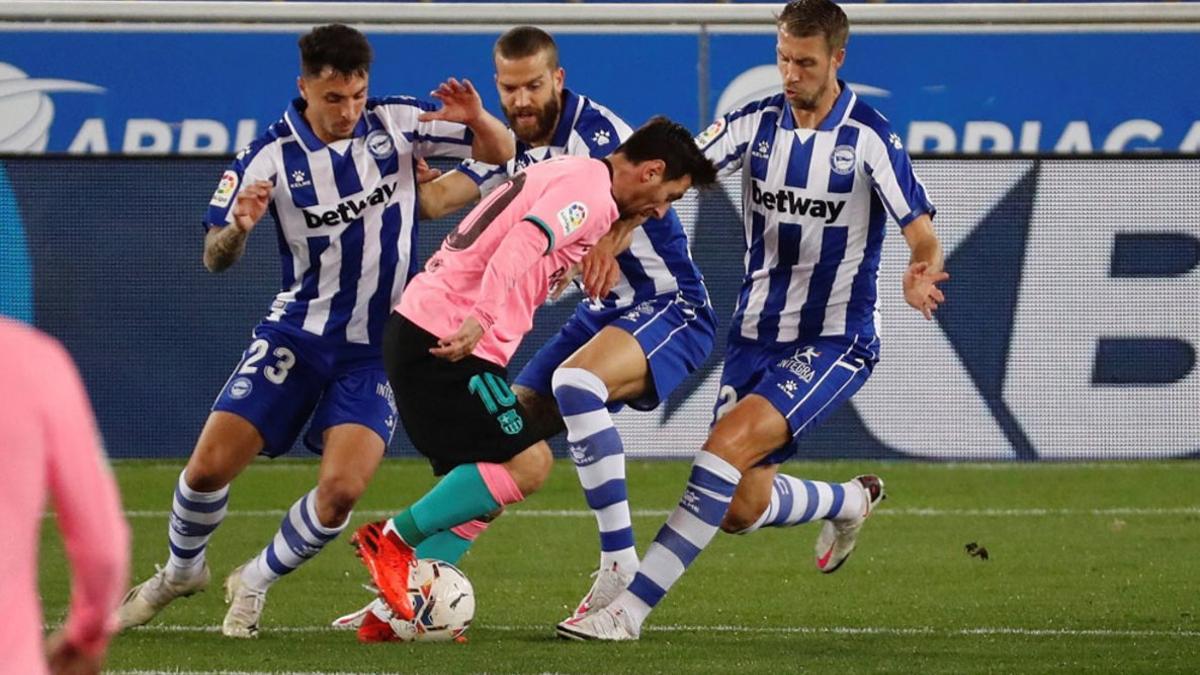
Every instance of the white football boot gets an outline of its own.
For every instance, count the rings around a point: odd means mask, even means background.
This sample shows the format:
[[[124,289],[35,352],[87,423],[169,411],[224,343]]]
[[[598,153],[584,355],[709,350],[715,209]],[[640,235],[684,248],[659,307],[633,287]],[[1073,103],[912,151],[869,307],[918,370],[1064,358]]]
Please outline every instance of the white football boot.
[[[381,610],[387,608],[387,604],[377,597],[361,608],[355,611],[337,618],[331,622],[331,627],[336,630],[357,630],[362,624],[367,615],[374,610]],[[364,587],[375,592],[372,586],[363,585]]]
[[[595,579],[592,587],[574,611],[570,619],[577,619],[588,616],[609,605],[633,580],[635,574],[623,572],[617,569],[617,564],[613,563],[610,567],[598,570],[592,574]]]
[[[241,638],[257,638],[259,630],[259,621],[265,605],[265,592],[255,591],[246,587],[242,581],[241,575],[246,563],[233,570],[225,580],[225,602],[230,605],[222,624],[222,632],[226,637]]]
[[[863,491],[864,512],[856,518],[842,521],[825,520],[815,545],[815,564],[822,573],[833,573],[843,565],[855,548],[858,534],[866,520],[874,511],[879,502],[885,498],[884,483],[877,475],[859,475],[851,481],[852,485]]]
[[[640,627],[635,627],[627,611],[622,608],[614,609],[610,606],[599,609],[585,617],[568,619],[556,625],[556,632],[559,637],[579,641],[623,641],[638,640],[640,635]]]
[[[173,579],[167,573],[166,568],[156,565],[156,572],[151,578],[132,588],[128,591],[117,610],[118,631],[147,623],[172,601],[178,598],[192,595],[205,589],[209,583],[211,574],[206,561],[200,572],[186,579]]]

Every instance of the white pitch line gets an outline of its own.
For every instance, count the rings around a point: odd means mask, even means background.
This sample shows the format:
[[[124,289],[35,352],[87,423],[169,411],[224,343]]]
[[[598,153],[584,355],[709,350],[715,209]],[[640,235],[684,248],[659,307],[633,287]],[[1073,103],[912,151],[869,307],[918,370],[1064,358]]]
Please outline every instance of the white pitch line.
[[[902,508],[883,508],[875,513],[880,516],[913,517],[1025,517],[1118,516],[1165,516],[1200,515],[1200,505],[1161,508],[1143,507],[1077,508],[998,508],[976,509]],[[533,518],[591,518],[595,515],[589,510],[511,509],[505,512],[506,517]],[[282,509],[262,510],[230,510],[226,517],[259,518],[280,518],[287,512]],[[127,518],[138,518],[165,519],[171,514],[164,510],[129,510],[124,512]],[[668,510],[639,509],[631,511],[634,517],[651,517],[664,518],[673,512]],[[383,518],[395,515],[399,510],[370,510],[366,511],[355,511],[355,515],[371,518]]]
[[[1000,627],[981,627],[954,629],[944,629],[932,627],[852,627],[701,625],[652,625],[644,627],[643,631],[667,633],[678,632],[701,633],[742,633],[784,635],[860,635],[964,637],[991,636],[1071,637],[1192,638],[1200,637],[1200,630],[1089,629]],[[157,632],[170,633],[218,633],[221,627],[213,625],[209,626],[159,624],[139,627],[132,630],[132,634]],[[311,634],[316,633],[351,633],[326,626],[281,626],[264,628],[263,633]],[[549,634],[554,629],[547,625],[499,625],[477,624],[480,629],[505,632],[544,631]]]

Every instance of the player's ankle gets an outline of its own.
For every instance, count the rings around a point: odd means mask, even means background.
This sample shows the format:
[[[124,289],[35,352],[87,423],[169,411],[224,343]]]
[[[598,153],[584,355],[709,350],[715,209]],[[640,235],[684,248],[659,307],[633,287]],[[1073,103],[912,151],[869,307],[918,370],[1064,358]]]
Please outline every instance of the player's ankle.
[[[175,582],[187,582],[199,576],[203,573],[204,565],[204,558],[200,557],[198,560],[186,566],[170,561],[164,566],[165,575],[168,581]]]

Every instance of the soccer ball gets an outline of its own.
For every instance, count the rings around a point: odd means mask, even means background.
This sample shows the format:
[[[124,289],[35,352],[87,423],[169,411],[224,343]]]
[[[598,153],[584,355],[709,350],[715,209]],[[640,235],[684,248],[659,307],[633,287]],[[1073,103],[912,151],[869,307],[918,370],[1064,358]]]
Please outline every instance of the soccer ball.
[[[456,567],[446,562],[429,559],[420,559],[410,574],[409,597],[414,609],[414,620],[405,621],[393,616],[387,611],[386,619],[400,641],[447,641],[456,639],[463,635],[472,621],[475,611],[475,598],[472,585],[465,575]]]

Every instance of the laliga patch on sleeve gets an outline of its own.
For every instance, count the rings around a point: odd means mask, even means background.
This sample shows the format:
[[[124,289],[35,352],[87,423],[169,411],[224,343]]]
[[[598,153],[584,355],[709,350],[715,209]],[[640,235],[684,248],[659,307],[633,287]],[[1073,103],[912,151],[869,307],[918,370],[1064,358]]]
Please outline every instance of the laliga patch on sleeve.
[[[564,235],[569,235],[583,225],[586,220],[588,212],[587,207],[584,203],[577,201],[568,205],[557,213],[557,218],[562,228]]]
[[[229,205],[238,188],[239,180],[237,173],[232,170],[226,170],[222,176],[210,203],[213,206],[223,208]]]
[[[711,125],[695,138],[695,142],[701,149],[705,149],[718,137],[723,133],[726,127],[726,122],[724,117],[720,117],[714,121]]]

